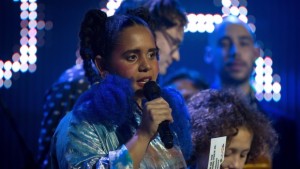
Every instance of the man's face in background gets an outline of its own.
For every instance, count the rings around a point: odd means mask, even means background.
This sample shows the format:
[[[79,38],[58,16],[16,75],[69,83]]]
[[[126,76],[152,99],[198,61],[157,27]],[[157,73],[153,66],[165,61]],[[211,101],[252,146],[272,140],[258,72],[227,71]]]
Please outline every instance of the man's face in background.
[[[157,45],[159,49],[159,71],[162,75],[166,74],[167,70],[167,68],[171,65],[173,61],[179,61],[180,59],[179,46],[181,43],[183,39],[184,31],[183,26],[179,24],[176,24],[175,26],[168,28],[163,28],[160,30],[155,31]]]
[[[214,65],[222,81],[227,81],[231,83],[242,83],[249,80],[253,69],[253,65],[255,60],[259,54],[259,50],[254,46],[254,42],[253,38],[249,32],[250,31],[240,24],[229,24],[224,27],[218,30],[215,34],[213,49],[214,61]]]

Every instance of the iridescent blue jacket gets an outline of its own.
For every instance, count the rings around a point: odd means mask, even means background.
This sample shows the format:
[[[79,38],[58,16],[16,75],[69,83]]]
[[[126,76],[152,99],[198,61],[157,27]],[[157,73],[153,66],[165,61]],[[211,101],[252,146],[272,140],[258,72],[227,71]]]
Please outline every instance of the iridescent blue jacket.
[[[124,144],[132,137],[139,125],[141,120],[141,113],[133,99],[133,93],[129,81],[119,77],[108,75],[102,82],[93,86],[79,98],[72,111],[65,116],[61,121],[52,139],[51,152],[51,162],[52,168],[132,168],[132,160]],[[173,89],[162,89],[162,96],[170,105],[174,122],[169,125],[174,135],[174,149],[170,151],[164,148],[159,135],[149,143],[157,153],[154,155],[150,153],[146,152],[139,168],[185,168],[186,166],[183,158],[188,159],[192,151],[192,147],[190,129],[190,120],[185,103],[181,95]]]

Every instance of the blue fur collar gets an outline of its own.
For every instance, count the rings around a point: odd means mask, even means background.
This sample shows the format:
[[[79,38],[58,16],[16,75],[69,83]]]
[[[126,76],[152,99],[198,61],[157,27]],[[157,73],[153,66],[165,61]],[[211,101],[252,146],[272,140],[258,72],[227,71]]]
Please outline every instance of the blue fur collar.
[[[78,99],[74,107],[73,112],[77,118],[86,120],[92,123],[100,123],[110,127],[115,126],[122,126],[122,128],[133,124],[130,120],[134,116],[133,113],[136,108],[135,103],[133,99],[134,93],[132,89],[130,81],[126,79],[116,76],[108,75],[101,83],[94,85]],[[186,108],[185,103],[181,95],[175,90],[170,88],[165,88],[167,89],[162,89],[162,96],[169,104],[172,109],[172,114],[174,121],[170,126],[172,130],[176,133],[178,138],[179,144],[186,159],[189,159],[192,149],[190,127],[190,118]]]

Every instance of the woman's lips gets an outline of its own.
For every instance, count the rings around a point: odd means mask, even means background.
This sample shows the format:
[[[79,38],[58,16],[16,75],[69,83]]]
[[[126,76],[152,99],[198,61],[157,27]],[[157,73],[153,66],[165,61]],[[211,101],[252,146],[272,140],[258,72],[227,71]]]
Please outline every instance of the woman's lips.
[[[144,83],[148,83],[147,82],[152,80],[152,77],[148,76],[149,77],[144,77],[136,81],[138,86],[142,87],[146,84]]]

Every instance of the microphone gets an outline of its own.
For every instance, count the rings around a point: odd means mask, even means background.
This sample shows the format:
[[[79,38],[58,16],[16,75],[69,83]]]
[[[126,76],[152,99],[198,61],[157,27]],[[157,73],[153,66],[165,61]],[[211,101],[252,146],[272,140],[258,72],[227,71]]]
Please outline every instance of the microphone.
[[[173,147],[173,136],[171,131],[169,127],[169,122],[167,119],[159,124],[158,131],[162,141],[164,144],[165,148],[169,149]],[[161,92],[160,88],[155,81],[149,81],[144,85],[143,89],[143,93],[147,100],[150,101],[155,99],[161,97]]]

